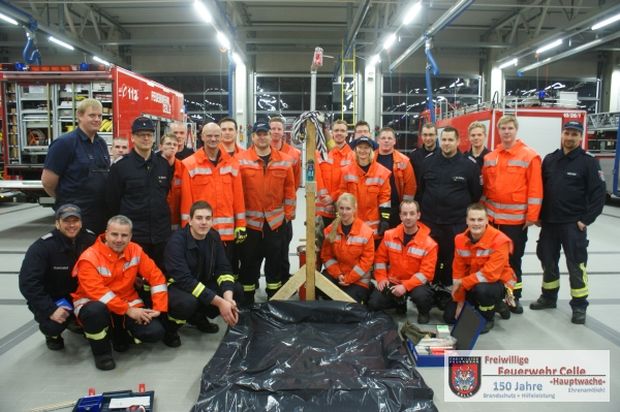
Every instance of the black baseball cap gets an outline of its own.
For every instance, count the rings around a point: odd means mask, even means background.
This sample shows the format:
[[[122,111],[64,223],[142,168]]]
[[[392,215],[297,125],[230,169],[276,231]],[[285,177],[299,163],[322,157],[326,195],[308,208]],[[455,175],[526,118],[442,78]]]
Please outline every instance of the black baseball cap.
[[[132,129],[131,130],[134,134],[141,131],[148,131],[155,132],[155,126],[152,120],[146,117],[141,116],[135,119],[132,125]]]
[[[583,127],[582,123],[575,121],[570,121],[563,124],[563,130],[566,129],[572,129],[577,131],[581,133],[583,133]]]
[[[62,220],[72,216],[76,217],[81,219],[81,209],[77,206],[73,204],[64,204],[57,209],[55,215],[55,220]]]
[[[258,121],[254,123],[252,130],[253,133],[256,133],[260,131],[264,131],[268,132],[270,131],[270,127],[268,123],[264,121]]]
[[[351,142],[351,146],[353,149],[358,145],[364,143],[369,145],[374,150],[378,149],[378,144],[374,140],[367,136],[361,136]]]

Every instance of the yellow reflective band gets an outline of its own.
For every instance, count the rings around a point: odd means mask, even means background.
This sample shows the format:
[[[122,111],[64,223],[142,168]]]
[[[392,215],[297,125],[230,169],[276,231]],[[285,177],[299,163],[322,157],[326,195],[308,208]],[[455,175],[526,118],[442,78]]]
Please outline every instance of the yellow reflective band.
[[[97,333],[92,333],[84,332],[84,334],[87,339],[94,340],[101,340],[105,339],[107,335],[108,327],[106,327],[101,331]]]
[[[199,297],[206,287],[205,286],[205,285],[200,282],[196,285],[196,286],[192,292],[192,295],[197,298]]]
[[[146,284],[143,285],[143,289],[145,292],[149,292],[151,289],[150,285]]]
[[[481,306],[481,305],[477,308],[481,311],[489,311],[494,309],[495,307],[495,305],[487,306]]]
[[[172,278],[169,278],[167,282],[168,286],[169,285],[175,282],[176,281]]]
[[[279,289],[282,285],[281,281],[276,283],[267,283],[266,285],[266,289],[271,290],[275,289]]]
[[[235,280],[234,275],[230,274],[223,274],[218,277],[217,282],[218,286],[221,286],[221,283],[228,281],[229,282],[234,282]]]
[[[186,324],[186,320],[177,319],[168,314],[167,316],[169,320],[177,324],[181,325]]]
[[[253,284],[249,285],[243,285],[244,292],[254,292],[256,288],[257,287]]]
[[[522,282],[517,282],[516,284],[515,282],[514,290],[521,289],[522,289]]]
[[[551,282],[543,282],[542,287],[544,289],[556,289],[560,287],[560,283],[559,279]]]
[[[587,285],[586,287],[579,289],[571,289],[571,296],[574,298],[580,298],[588,296],[589,292]]]
[[[588,277],[586,268],[585,263],[580,263],[579,266],[579,268],[582,272],[582,279],[583,283],[587,288],[588,284]]]

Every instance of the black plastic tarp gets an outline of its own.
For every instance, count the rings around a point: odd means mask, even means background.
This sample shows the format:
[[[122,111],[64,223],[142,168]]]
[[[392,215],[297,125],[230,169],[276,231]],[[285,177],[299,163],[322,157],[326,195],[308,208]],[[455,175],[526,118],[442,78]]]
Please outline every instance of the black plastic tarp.
[[[415,369],[399,337],[395,322],[387,314],[369,312],[361,305],[327,301],[310,302],[280,301],[266,303],[241,312],[239,323],[227,332],[213,357],[203,370],[200,396],[191,411],[283,411],[339,411],[437,411],[433,401],[433,392]]]

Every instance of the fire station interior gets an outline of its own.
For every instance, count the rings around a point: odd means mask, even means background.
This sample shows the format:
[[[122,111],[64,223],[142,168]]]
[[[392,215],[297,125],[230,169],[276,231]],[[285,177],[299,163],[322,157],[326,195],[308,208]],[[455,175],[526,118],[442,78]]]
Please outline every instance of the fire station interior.
[[[83,69],[105,71],[117,66],[183,95],[183,113],[194,140],[201,125],[231,115],[240,124],[239,144],[246,147],[250,139],[248,129],[256,120],[282,115],[288,129],[301,114],[314,108],[347,121],[351,130],[357,120],[366,120],[375,132],[387,125],[397,132],[397,149],[409,154],[418,144],[418,131],[430,99],[439,120],[458,116],[487,105],[518,115],[527,107],[549,107],[578,113],[586,127],[584,144],[603,164],[609,196],[603,212],[588,229],[589,306],[586,325],[572,325],[568,277],[564,258],[560,259],[561,283],[557,310],[532,311],[528,307],[540,294],[542,271],[535,252],[539,228],[530,228],[523,264],[523,314],[496,321],[493,331],[478,338],[475,349],[609,350],[612,367],[620,357],[620,299],[615,287],[620,282],[618,237],[620,221],[617,180],[613,176],[620,102],[620,2],[613,0],[424,0],[412,11],[418,0],[334,0],[330,1],[228,0],[191,0],[59,1],[16,0],[0,2],[0,51],[2,95],[2,180],[36,181],[50,141],[73,126],[62,123],[63,95],[80,89],[65,89],[58,80],[14,81],[5,72],[21,71],[26,78],[34,66],[54,66],[60,79]],[[50,352],[18,288],[18,275],[27,247],[54,227],[53,211],[17,189],[0,189],[0,387],[0,411],[71,410],[65,404],[86,395],[91,387],[97,392],[134,389],[142,383],[155,392],[155,409],[162,411],[190,410],[198,398],[201,374],[226,332],[225,323],[218,317],[219,334],[202,334],[191,326],[181,329],[182,347],[173,350],[161,344],[144,344],[115,355],[118,367],[109,373],[96,370],[86,339],[65,331],[65,350]],[[620,411],[620,377],[612,371],[610,402],[593,403],[449,403],[444,401],[444,368],[417,367],[427,385],[435,391],[433,402],[439,411],[512,411],[525,406],[541,411]],[[305,241],[305,186],[297,190],[297,211],[289,253],[292,274],[300,267],[296,248]],[[560,128],[546,125],[540,143],[542,157],[559,146]],[[71,84],[89,84],[91,98],[111,93],[94,79],[72,80]],[[417,313],[410,301],[406,315],[389,312],[399,325],[408,320],[415,322]],[[317,47],[322,48],[316,74],[316,96],[312,96],[311,68]],[[173,118],[153,115],[160,134]],[[433,308],[430,324],[442,324],[441,312]],[[109,143],[118,130],[100,130]],[[110,126],[117,112],[107,103]],[[259,303],[268,300],[262,286],[257,297]],[[46,102],[35,100],[44,93]],[[43,118],[32,113],[43,110]]]

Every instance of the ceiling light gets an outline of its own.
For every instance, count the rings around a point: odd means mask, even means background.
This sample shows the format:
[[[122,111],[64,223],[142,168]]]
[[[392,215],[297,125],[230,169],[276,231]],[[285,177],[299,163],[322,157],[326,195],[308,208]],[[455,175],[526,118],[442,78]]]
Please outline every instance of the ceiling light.
[[[50,41],[69,50],[75,50],[73,46],[70,44],[60,40],[52,36],[49,36],[49,41]]]
[[[405,14],[403,20],[403,25],[407,25],[412,22],[415,18],[420,12],[421,11],[422,3],[421,1],[418,1],[409,8]]]
[[[213,18],[211,14],[208,10],[206,6],[199,0],[195,0],[194,3],[194,7],[199,16],[206,22],[208,23],[212,23],[213,22]]]
[[[390,33],[385,39],[383,43],[383,49],[386,50],[388,49],[395,43],[396,39],[396,34],[394,33]]]
[[[608,18],[592,26],[591,30],[597,30],[604,27],[609,25],[619,20],[620,20],[620,13]]]
[[[499,67],[500,71],[501,70],[510,66],[516,66],[518,62],[518,58],[514,58],[502,64]]]
[[[381,63],[381,59],[379,54],[375,54],[377,55],[374,55],[370,58],[369,63],[372,66],[374,66],[378,64],[379,63]]]
[[[97,56],[93,56],[93,60],[97,62],[107,66],[111,66],[112,64],[109,62]]]
[[[218,31],[216,35],[218,41],[221,47],[225,49],[230,49],[230,42],[224,33]]]
[[[0,20],[2,20],[13,25],[18,25],[19,23],[14,19],[4,14],[0,13]]]
[[[563,39],[558,39],[554,41],[544,46],[543,46],[536,50],[535,54],[540,54],[559,46],[563,43]]]

